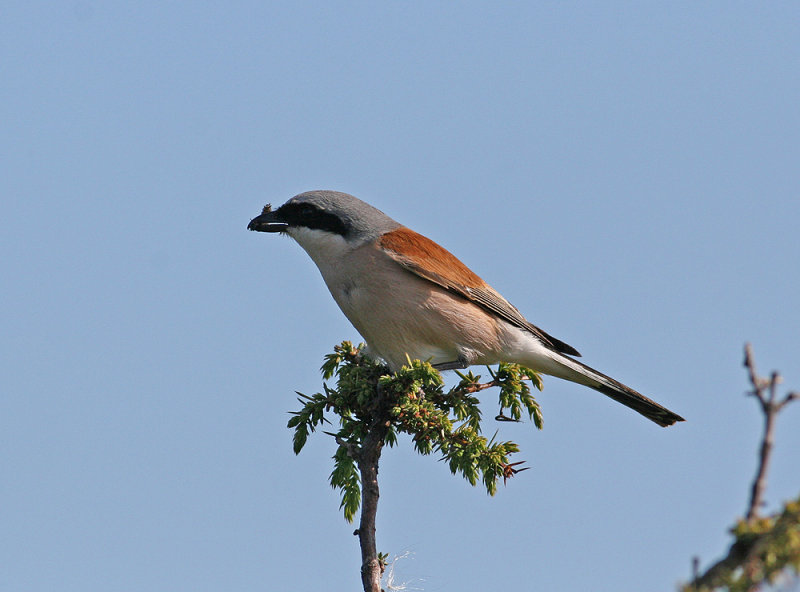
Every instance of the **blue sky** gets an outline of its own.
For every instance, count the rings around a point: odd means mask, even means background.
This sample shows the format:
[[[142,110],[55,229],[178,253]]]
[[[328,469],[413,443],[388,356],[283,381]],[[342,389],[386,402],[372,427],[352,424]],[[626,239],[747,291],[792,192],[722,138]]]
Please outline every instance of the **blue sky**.
[[[486,426],[519,443],[531,468],[490,498],[405,442],[382,458],[378,543],[391,556],[412,552],[397,565],[396,578],[423,590],[673,590],[698,554],[706,565],[726,550],[727,528],[745,507],[761,424],[741,367],[743,343],[751,340],[762,370],[781,369],[788,387],[799,389],[800,281],[800,6],[796,3],[212,3],[8,2],[0,10],[0,188],[5,202],[0,323],[3,394],[0,398],[0,589],[18,591],[351,590],[359,587],[357,542],[327,482],[335,443],[319,435],[295,458],[286,424],[297,391],[320,390],[318,367],[335,342],[359,337],[337,309],[309,258],[291,240],[245,231],[266,201],[278,204],[304,190],[326,188],[351,192],[450,249],[546,331],[580,349],[586,361],[681,413],[689,421],[666,431],[586,388],[547,378],[543,394],[544,432],[529,424]],[[780,417],[767,497],[771,508],[798,492],[799,406]],[[496,394],[483,394],[491,415]]]

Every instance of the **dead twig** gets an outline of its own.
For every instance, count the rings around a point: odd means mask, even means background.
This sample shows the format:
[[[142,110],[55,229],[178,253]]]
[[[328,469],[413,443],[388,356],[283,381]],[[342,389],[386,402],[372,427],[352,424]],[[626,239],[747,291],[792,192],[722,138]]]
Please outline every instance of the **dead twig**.
[[[752,389],[748,394],[755,397],[758,401],[764,416],[764,431],[759,453],[759,460],[755,478],[751,487],[751,493],[745,520],[750,521],[758,517],[760,508],[764,505],[763,496],[766,486],[767,473],[774,441],[774,430],[775,420],[779,412],[790,402],[798,398],[798,393],[790,392],[781,400],[777,400],[777,388],[783,379],[777,371],[773,371],[767,379],[758,375],[756,368],[751,344],[747,343],[745,347],[744,365],[747,370]]]
[[[773,371],[768,378],[758,375],[751,344],[747,343],[744,349],[744,363],[752,389],[747,394],[756,398],[763,413],[764,429],[760,447],[757,470],[751,488],[751,492],[746,515],[746,522],[753,524],[759,517],[759,512],[764,503],[763,498],[766,487],[767,474],[774,441],[775,420],[780,411],[789,403],[800,398],[800,392],[790,392],[782,400],[777,397],[777,388],[783,380],[778,371]],[[772,542],[782,536],[798,520],[795,514],[787,510],[777,520],[773,528],[757,537],[734,542],[726,556],[715,563],[701,574],[699,570],[699,558],[694,557],[692,570],[693,574],[692,584],[683,590],[701,591],[712,590],[723,585],[738,568],[750,569],[760,555]]]

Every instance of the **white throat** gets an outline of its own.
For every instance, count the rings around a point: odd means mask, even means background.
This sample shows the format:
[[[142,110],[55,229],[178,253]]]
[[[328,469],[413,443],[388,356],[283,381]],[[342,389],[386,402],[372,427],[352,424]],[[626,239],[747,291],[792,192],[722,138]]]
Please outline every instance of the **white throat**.
[[[347,256],[357,245],[351,244],[342,235],[317,229],[311,229],[303,227],[290,227],[285,232],[292,238],[305,250],[325,276],[327,272],[340,267],[346,260]]]

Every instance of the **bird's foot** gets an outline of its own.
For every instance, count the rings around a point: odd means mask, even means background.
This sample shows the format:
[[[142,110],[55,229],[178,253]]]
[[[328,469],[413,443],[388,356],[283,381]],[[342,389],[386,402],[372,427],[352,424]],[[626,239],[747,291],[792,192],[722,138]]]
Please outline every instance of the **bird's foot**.
[[[434,364],[433,366],[436,370],[440,371],[460,369],[464,369],[468,368],[470,364],[468,363],[466,359],[460,357],[458,360],[450,362],[446,362],[438,364]]]

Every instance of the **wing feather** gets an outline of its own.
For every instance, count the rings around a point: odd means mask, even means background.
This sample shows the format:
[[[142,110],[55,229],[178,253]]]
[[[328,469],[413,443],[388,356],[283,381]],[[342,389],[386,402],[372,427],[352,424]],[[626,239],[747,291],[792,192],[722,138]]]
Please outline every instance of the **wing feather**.
[[[581,356],[576,349],[553,337],[527,321],[517,308],[511,304],[496,291],[447,250],[431,240],[405,227],[401,227],[383,235],[378,242],[385,253],[410,272],[468,300],[508,322],[533,334],[547,347],[557,352],[574,356]]]

